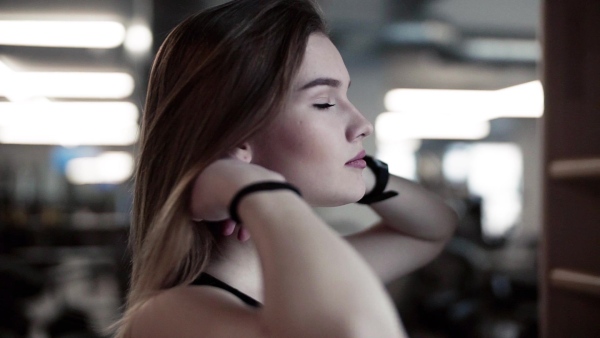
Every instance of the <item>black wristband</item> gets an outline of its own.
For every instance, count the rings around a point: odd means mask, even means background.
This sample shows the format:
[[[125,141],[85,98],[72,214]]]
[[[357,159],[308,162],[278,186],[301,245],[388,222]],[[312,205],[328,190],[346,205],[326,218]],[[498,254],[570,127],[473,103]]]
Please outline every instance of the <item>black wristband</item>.
[[[297,188],[290,184],[286,182],[274,181],[265,181],[251,184],[239,190],[234,196],[230,203],[229,208],[229,214],[231,219],[238,223],[242,223],[237,213],[237,208],[243,197],[254,192],[263,191],[279,190],[284,189],[291,190],[300,196],[302,196],[300,192]]]
[[[364,160],[366,161],[367,165],[372,171],[375,176],[375,185],[371,191],[367,194],[362,197],[357,203],[362,204],[370,204],[381,201],[385,200],[398,195],[398,192],[394,191],[390,191],[384,192],[388,182],[389,178],[389,173],[387,164],[385,162],[375,159],[370,156],[365,156]]]

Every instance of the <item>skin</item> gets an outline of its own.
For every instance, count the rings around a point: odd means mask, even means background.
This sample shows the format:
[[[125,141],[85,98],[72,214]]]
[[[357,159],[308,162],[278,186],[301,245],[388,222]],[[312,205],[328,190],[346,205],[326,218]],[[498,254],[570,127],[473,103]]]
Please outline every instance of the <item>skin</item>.
[[[343,238],[334,233],[312,210],[309,206],[334,206],[355,202],[372,188],[374,179],[370,170],[352,167],[345,164],[362,151],[362,140],[373,132],[373,127],[348,100],[346,94],[350,79],[340,54],[328,38],[315,33],[309,39],[304,59],[284,109],[265,132],[230,151],[229,156],[210,165],[199,175],[192,190],[191,209],[194,218],[221,222],[224,237],[220,245],[221,255],[208,264],[207,272],[265,304],[262,310],[251,309],[230,293],[213,287],[199,286],[183,286],[164,291],[146,303],[133,322],[133,337],[196,337],[200,333],[205,337],[241,336],[256,337],[406,337],[382,284],[412,271],[433,259],[451,237],[456,225],[456,215],[438,198],[412,182],[391,175],[387,188],[399,191],[399,196],[369,206],[383,219],[365,231]],[[240,203],[237,209],[244,226],[228,221],[228,205],[235,193],[248,184],[265,180],[288,181],[302,190],[303,198],[284,190],[249,194]]]
[[[363,150],[362,141],[373,132],[373,125],[352,105],[347,96],[347,90],[350,84],[350,77],[339,52],[328,38],[317,33],[310,37],[303,62],[296,78],[285,109],[268,130],[249,142],[247,150],[251,153],[251,162],[282,174],[289,182],[300,188],[307,203],[313,206],[336,206],[355,202],[365,194],[365,183],[362,176],[362,169],[344,165]]]

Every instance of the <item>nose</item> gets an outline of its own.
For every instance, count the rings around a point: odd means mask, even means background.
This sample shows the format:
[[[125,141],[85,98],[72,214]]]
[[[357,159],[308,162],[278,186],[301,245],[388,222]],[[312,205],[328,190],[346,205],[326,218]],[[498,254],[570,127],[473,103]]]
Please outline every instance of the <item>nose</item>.
[[[357,139],[361,139],[365,138],[373,133],[373,127],[372,123],[367,120],[354,105],[350,104],[351,122],[347,131],[347,137],[349,141],[353,141]]]

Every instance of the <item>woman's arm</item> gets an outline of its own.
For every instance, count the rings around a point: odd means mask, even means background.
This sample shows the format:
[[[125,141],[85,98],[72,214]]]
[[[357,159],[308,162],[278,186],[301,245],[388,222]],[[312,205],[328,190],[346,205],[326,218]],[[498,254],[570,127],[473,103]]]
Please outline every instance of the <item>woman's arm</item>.
[[[382,218],[379,223],[365,231],[350,235],[345,237],[367,261],[383,281],[387,282],[411,272],[427,263],[437,256],[454,233],[458,219],[456,213],[439,197],[413,182],[396,176],[390,175],[386,190],[398,191],[399,195],[383,201],[374,203],[369,206]],[[374,187],[374,176],[371,170],[365,168],[364,175],[368,187]]]
[[[308,205],[291,191],[258,193],[243,200],[240,206],[240,214],[255,242],[263,265],[265,289],[265,304],[262,319],[274,337],[401,337],[401,331],[397,315],[381,283],[360,256],[319,218]]]
[[[288,190],[254,192],[244,197],[238,205],[238,213],[246,228],[251,234],[261,260],[264,284],[264,306],[259,310],[247,309],[229,295],[217,290],[202,288],[178,288],[156,298],[142,318],[143,323],[137,324],[139,336],[150,333],[160,337],[152,327],[163,313],[172,319],[170,324],[162,324],[159,329],[172,336],[192,337],[196,334],[203,337],[241,336],[246,337],[391,337],[405,337],[392,303],[379,280],[359,254],[342,238],[329,228],[299,196]],[[248,184],[266,180],[284,180],[281,176],[265,169],[235,160],[220,160],[211,165],[198,177],[192,196],[194,217],[216,220],[227,215],[227,206],[235,193]],[[201,201],[209,201],[210,205]]]

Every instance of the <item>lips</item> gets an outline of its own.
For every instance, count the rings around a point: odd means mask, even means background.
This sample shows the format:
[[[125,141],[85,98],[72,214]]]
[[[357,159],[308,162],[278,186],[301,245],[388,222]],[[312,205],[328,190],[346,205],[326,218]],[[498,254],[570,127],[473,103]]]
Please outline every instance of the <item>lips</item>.
[[[366,153],[363,149],[362,151],[358,153],[355,157],[348,161],[348,162],[344,165],[356,168],[364,169],[366,167],[366,163],[364,159],[363,158],[365,157]]]

